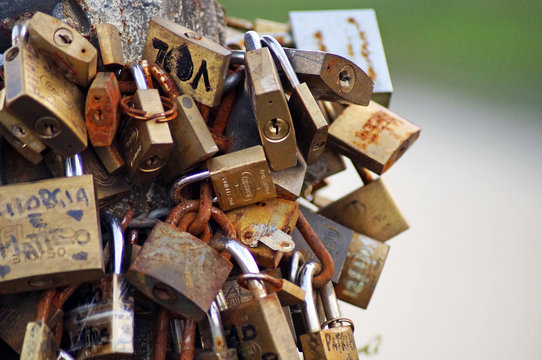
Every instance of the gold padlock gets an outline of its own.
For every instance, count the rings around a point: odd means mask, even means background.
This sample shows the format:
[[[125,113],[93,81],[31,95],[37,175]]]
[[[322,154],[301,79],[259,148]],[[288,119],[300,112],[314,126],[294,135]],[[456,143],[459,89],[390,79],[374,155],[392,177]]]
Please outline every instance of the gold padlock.
[[[112,72],[99,72],[96,76],[88,90],[85,105],[85,119],[88,132],[89,138],[93,146],[109,146],[115,137],[119,123],[121,114],[119,105],[121,97],[118,81]]]
[[[59,350],[54,340],[54,336],[46,324],[41,321],[34,321],[27,324],[25,336],[20,359],[23,360],[56,360]]]
[[[2,125],[0,125],[0,139],[3,137],[9,145],[13,148],[22,156],[33,164],[36,165],[40,163],[43,159],[42,155],[38,152],[36,152],[30,148],[26,144],[22,142]]]
[[[125,161],[121,153],[120,147],[116,139],[113,140],[110,146],[101,147],[99,146],[94,147],[94,150],[105,168],[110,174],[114,174],[125,167]]]
[[[355,105],[350,105],[332,122],[329,128],[329,142],[330,146],[370,170],[380,175],[390,168],[417,139],[420,133],[420,128],[414,124],[372,101],[367,107]]]
[[[95,47],[72,27],[54,17],[41,12],[36,12],[30,20],[29,24],[28,39],[30,45],[54,59],[67,78],[80,86],[87,87],[96,74],[97,64],[97,51]]]
[[[100,55],[103,66],[110,68],[119,68],[124,66],[125,62],[122,45],[118,29],[115,25],[105,23],[101,23],[95,25],[99,48]]]
[[[268,48],[262,48],[258,34],[253,31],[245,33],[245,42],[247,49],[245,56],[247,78],[250,86],[252,104],[257,122],[261,140],[270,166],[274,170],[282,170],[296,165],[296,134],[281,83],[272,57]]]
[[[142,58],[152,63],[156,63],[169,72],[177,85],[182,92],[189,95],[196,101],[208,106],[213,107],[219,104],[232,52],[205,37],[185,27],[165,18],[152,17],[149,24],[146,40],[143,51]]]

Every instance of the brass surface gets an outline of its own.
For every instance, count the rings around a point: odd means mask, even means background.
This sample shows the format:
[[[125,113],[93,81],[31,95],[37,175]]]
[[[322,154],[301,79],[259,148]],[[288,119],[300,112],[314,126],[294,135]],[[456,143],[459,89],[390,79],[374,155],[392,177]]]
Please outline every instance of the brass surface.
[[[116,139],[114,139],[110,146],[100,147],[101,146],[94,147],[94,150],[101,161],[106,170],[111,174],[113,174],[117,172],[125,166],[125,162],[121,152],[120,148]]]
[[[27,324],[20,360],[56,360],[58,352],[58,348],[54,340],[53,335],[47,325],[40,321],[34,321]]]
[[[7,129],[4,126],[0,125],[0,136],[4,138],[9,145],[28,161],[35,165],[39,164],[43,159],[42,155],[40,153],[33,150],[26,144],[22,142],[16,137]]]
[[[101,59],[104,66],[109,66],[122,67],[125,63],[123,52],[122,45],[118,28],[115,25],[106,23],[101,23],[95,25]]]
[[[359,356],[352,331],[350,327],[340,327],[336,328],[332,328],[312,333],[305,334],[300,336],[301,345],[303,350],[304,359],[309,360],[331,359],[336,360],[352,360],[359,359]]]
[[[88,90],[85,105],[85,120],[90,141],[93,146],[109,146],[114,138],[118,128],[121,114],[119,104],[121,96],[118,82],[113,72],[99,72],[96,76]]]
[[[301,153],[296,148],[296,155],[297,163],[295,166],[285,169],[276,171],[271,169],[271,174],[277,194],[282,198],[294,201],[299,197],[302,189],[305,176],[306,175],[307,165]]]

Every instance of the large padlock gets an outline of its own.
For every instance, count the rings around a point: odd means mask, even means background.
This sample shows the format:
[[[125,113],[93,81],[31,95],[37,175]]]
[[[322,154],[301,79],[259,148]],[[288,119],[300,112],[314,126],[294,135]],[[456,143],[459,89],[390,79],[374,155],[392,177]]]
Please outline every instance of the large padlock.
[[[0,187],[0,240],[0,294],[30,291],[62,286],[77,282],[94,280],[104,275],[102,249],[92,175],[82,175],[82,167],[79,155],[67,160],[66,175],[74,177],[51,179],[32,183],[8,185]]]
[[[228,345],[237,348],[239,359],[290,359],[293,354],[297,354],[297,349],[286,319],[276,293],[267,295],[263,284],[256,280],[248,280],[248,285],[253,293],[255,299],[223,312],[222,317]],[[244,246],[232,239],[219,238],[212,241],[212,245],[216,249],[228,251],[235,259],[243,272],[258,273],[258,267],[252,256]]]
[[[109,359],[132,355],[134,351],[134,302],[130,285],[126,280],[123,274],[124,239],[121,226],[117,218],[109,212],[102,212],[101,217],[109,229],[111,234],[109,255],[112,265],[110,272],[99,281],[91,285],[91,301],[66,313],[65,327],[69,336],[70,344],[70,351],[76,353],[78,358],[91,359]]]
[[[290,112],[296,132],[296,139],[298,147],[305,159],[307,164],[315,163],[324,152],[328,134],[328,124],[317,103],[310,91],[308,86],[305,82],[301,83],[290,63],[286,54],[281,46],[272,36],[267,35],[262,38],[262,43],[268,47],[275,58],[280,64],[292,89],[288,104]]]
[[[207,314],[207,318],[202,321],[198,322],[198,326],[202,340],[202,349],[196,349],[194,359],[197,360],[238,360],[236,349],[228,348],[227,345],[221,318],[219,306],[216,301],[213,301]]]
[[[142,58],[152,63],[156,63],[169,72],[180,90],[185,94],[189,95],[196,101],[208,106],[213,107],[219,104],[232,52],[205,37],[185,27],[167,19],[158,17],[152,17],[149,23],[146,41],[144,46]]]
[[[68,79],[83,87],[87,86],[96,74],[97,64],[97,50],[93,45],[74,29],[67,24],[59,20],[54,17],[41,12],[36,12],[29,21],[29,43],[41,52],[54,59],[57,65],[65,74]]]
[[[258,34],[253,31],[245,33],[245,42],[247,49],[245,56],[247,79],[250,84],[251,102],[257,122],[261,140],[271,168],[275,170],[280,170],[297,165],[297,161],[295,156],[296,144],[296,134],[281,83],[272,57],[268,48],[262,48]]]
[[[420,128],[412,123],[373,101],[367,106],[350,105],[332,122],[329,128],[329,145],[337,151],[347,156],[366,168],[380,175],[390,168],[418,138],[420,133]]]
[[[13,27],[13,46],[4,52],[5,65],[6,99],[6,108],[28,126],[45,144],[64,156],[69,157],[81,152],[87,147],[87,133],[83,116],[84,98],[77,86],[66,79],[51,62],[47,57],[28,44],[25,38],[27,23],[19,23]]]

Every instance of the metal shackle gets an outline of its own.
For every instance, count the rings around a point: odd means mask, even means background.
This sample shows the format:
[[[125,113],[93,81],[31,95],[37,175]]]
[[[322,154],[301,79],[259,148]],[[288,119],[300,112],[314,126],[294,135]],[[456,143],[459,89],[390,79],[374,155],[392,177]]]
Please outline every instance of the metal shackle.
[[[222,323],[219,306],[216,300],[211,303],[210,309],[207,314],[207,317],[209,321],[211,335],[212,337],[212,348],[214,352],[221,351],[227,349],[226,343],[226,339]]]
[[[16,21],[12,29],[11,38],[12,42],[12,46],[16,46],[26,39],[28,32],[28,28],[29,20],[27,19],[23,19]]]
[[[77,154],[72,157],[66,158],[64,159],[65,175],[67,177],[80,176],[84,175],[83,165],[82,158],[80,154]]]
[[[283,48],[277,40],[273,37],[269,35],[264,35],[261,40],[261,43],[268,47],[273,57],[275,57],[279,62],[288,80],[293,88],[294,88],[300,85],[300,82]]]
[[[306,263],[305,257],[304,256],[302,252],[298,251],[294,251],[291,258],[291,264],[288,279],[290,282],[295,283],[297,282],[297,275],[301,266]]]
[[[326,319],[330,321],[341,318],[341,315],[336,295],[332,282],[330,281],[325,285],[321,288],[319,290],[320,295],[324,309],[325,315],[326,315]],[[329,326],[334,327],[333,322]],[[340,324],[336,325],[340,327]]]
[[[113,274],[121,274],[122,272],[123,259],[124,249],[124,238],[122,228],[120,222],[116,216],[111,213],[107,211],[102,211],[100,215],[102,220],[106,224],[109,229],[111,233],[110,248],[113,254]]]
[[[146,90],[149,89],[148,85],[146,81],[145,75],[142,68],[140,64],[133,62],[128,62],[127,67],[131,72],[133,76],[135,82],[138,89],[142,90]]]
[[[305,301],[302,305],[303,312],[307,327],[307,331],[311,333],[316,332],[321,330],[313,289],[312,282],[314,275],[320,271],[320,264],[314,261],[311,261],[304,264],[298,272],[298,284],[305,292]]]
[[[257,32],[250,30],[252,31],[247,31],[244,36],[244,40],[246,49],[246,52],[255,50],[260,49],[262,48],[261,41],[259,34]]]

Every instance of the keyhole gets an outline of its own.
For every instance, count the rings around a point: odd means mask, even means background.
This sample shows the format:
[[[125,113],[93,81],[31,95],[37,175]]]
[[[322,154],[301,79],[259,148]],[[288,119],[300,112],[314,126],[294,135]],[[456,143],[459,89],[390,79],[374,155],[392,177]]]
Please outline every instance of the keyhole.
[[[152,155],[142,161],[139,167],[141,171],[148,172],[156,171],[157,170],[161,168],[165,163],[162,157],[158,155]]]
[[[279,131],[279,126],[277,124],[277,119],[272,119],[272,125],[276,135],[278,135]]]
[[[339,90],[344,93],[350,93],[352,90],[355,84],[355,76],[354,69],[349,65],[345,65],[340,71],[338,75],[338,82]]]
[[[60,34],[59,36],[64,43],[66,44],[70,44],[72,41],[68,36],[64,34]]]
[[[60,46],[66,46],[70,45],[73,41],[73,35],[71,31],[69,29],[65,28],[60,28],[55,32],[54,39],[55,43]]]
[[[58,135],[61,131],[61,126],[59,120],[53,117],[46,116],[37,120],[34,124],[34,128],[38,136],[45,138],[52,138]]]
[[[270,119],[264,127],[264,136],[270,140],[280,140],[287,136],[289,132],[289,124],[285,120],[278,118]]]

